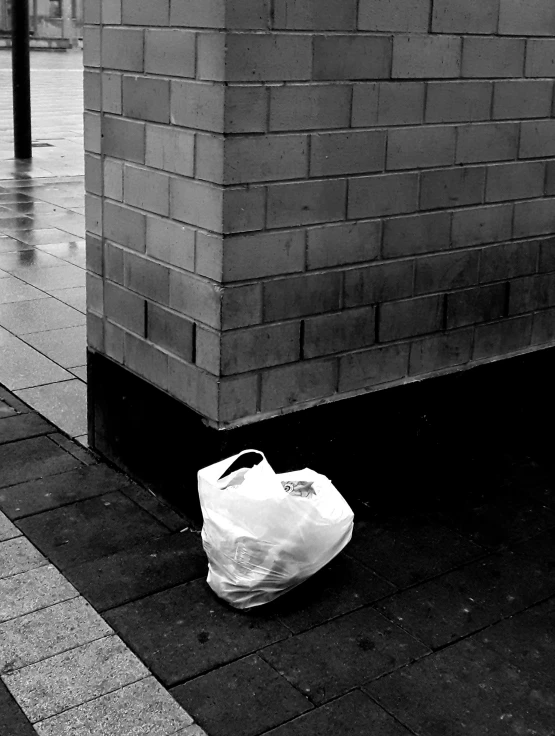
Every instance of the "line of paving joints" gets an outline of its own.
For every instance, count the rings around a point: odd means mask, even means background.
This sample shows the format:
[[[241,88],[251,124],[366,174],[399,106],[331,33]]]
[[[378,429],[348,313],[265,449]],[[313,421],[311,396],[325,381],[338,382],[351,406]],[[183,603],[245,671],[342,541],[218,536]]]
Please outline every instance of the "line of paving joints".
[[[0,670],[0,678],[6,684],[4,678],[13,674],[19,672],[42,662],[45,662],[57,656],[77,650],[92,643],[116,637],[123,641],[114,630],[110,632],[102,634],[86,641],[64,649],[57,653],[41,657],[28,663],[22,665]],[[90,605],[86,599],[78,593],[75,597],[54,603],[7,620],[2,622],[0,625],[29,615],[33,615],[41,611],[44,611],[64,603],[81,599]]]
[[[1,580],[8,579],[42,567],[52,566],[71,587],[75,591],[76,595],[57,602],[8,619],[0,624],[16,621],[21,618],[46,610],[67,602],[80,600],[94,611],[110,629],[110,633],[106,633],[51,655],[40,658],[31,663],[5,671],[0,671],[0,680],[9,688],[5,676],[22,670],[26,668],[48,660],[61,654],[77,650],[93,642],[114,637],[118,639],[128,651],[132,653],[142,664],[148,672],[144,677],[89,699],[81,703],[62,710],[54,715],[33,723],[39,723],[68,712],[99,699],[105,696],[123,689],[128,686],[147,679],[154,679],[164,690],[167,694],[186,715],[193,720],[184,708],[177,703],[167,688],[142,660],[138,654],[121,638],[105,619],[103,615],[85,598],[57,566],[44,555],[45,559],[28,570],[5,576]],[[17,527],[20,534],[12,539],[25,539],[36,548],[32,541]],[[10,690],[12,696],[27,718],[31,722],[21,704]],[[181,725],[173,734],[181,730]],[[166,736],[172,736],[169,732]]]

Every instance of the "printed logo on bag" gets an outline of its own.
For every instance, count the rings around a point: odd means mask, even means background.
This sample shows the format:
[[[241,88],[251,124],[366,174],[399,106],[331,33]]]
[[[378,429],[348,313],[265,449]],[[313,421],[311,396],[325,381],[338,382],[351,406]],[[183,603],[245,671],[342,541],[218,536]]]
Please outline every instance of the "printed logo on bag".
[[[316,490],[313,486],[313,482],[297,481],[281,481],[285,491],[292,496],[307,498],[310,498],[316,495]]]

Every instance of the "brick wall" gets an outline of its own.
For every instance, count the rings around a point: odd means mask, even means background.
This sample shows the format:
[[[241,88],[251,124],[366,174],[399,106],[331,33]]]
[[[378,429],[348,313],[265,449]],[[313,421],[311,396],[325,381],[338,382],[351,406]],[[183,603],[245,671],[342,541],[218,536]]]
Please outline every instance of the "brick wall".
[[[363,392],[555,343],[555,3],[547,0],[85,0],[85,113],[90,345],[221,425]]]

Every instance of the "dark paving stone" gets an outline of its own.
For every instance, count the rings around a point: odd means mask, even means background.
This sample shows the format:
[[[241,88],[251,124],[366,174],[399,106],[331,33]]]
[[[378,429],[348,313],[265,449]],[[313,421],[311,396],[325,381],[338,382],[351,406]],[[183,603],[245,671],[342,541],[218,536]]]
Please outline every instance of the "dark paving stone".
[[[54,427],[39,415],[34,413],[29,413],[13,416],[7,416],[3,418],[0,411],[0,444],[47,434],[53,431]]]
[[[505,660],[518,669],[526,670],[533,676],[548,680],[555,684],[555,599],[552,599],[491,627],[474,637],[474,641],[480,642],[485,647],[496,652]]]
[[[452,528],[478,545],[489,548],[497,548],[508,545],[515,541],[532,537],[547,529],[555,526],[555,513],[540,503],[534,502],[524,504],[507,502],[507,500],[446,515],[445,520]]]
[[[366,520],[356,523],[352,541],[349,547],[349,555],[353,556],[399,587],[403,588],[439,574],[471,560],[482,554],[483,550],[433,519],[423,516],[416,515],[409,517],[390,517],[384,520]]]
[[[381,612],[433,648],[445,645],[526,608],[555,593],[555,578],[552,564],[545,560],[528,558],[509,551],[470,564],[462,568],[408,590],[399,593],[375,605]]]
[[[409,736],[409,731],[397,722],[388,714],[359,690],[355,690],[331,703],[324,705],[277,728],[268,732],[265,736],[401,736]]]
[[[366,608],[347,615],[261,651],[260,655],[317,705],[346,692],[350,689],[393,670],[429,652],[425,646],[373,610]]]
[[[36,732],[4,684],[0,680],[0,734],[3,736],[36,736]]]
[[[73,469],[81,465],[78,460],[63,450],[46,437],[39,437],[15,442],[0,446],[0,488],[42,477],[52,475]]]
[[[172,694],[202,728],[212,736],[256,736],[311,709],[312,704],[265,662],[257,656],[253,655],[195,679],[172,690]]]
[[[64,574],[98,611],[102,611],[207,575],[207,561],[199,535],[186,532],[161,537],[97,560],[64,570]]]
[[[99,458],[94,454],[76,442],[59,433],[54,433],[49,437],[57,444],[86,465],[91,465],[99,463]]]
[[[377,576],[361,563],[342,553],[329,565],[306,582],[286,594],[269,607],[295,634],[304,631],[335,617],[348,613],[370,603],[396,592],[396,587]]]
[[[534,501],[550,505],[555,504],[555,474],[552,469],[530,458],[526,463],[506,468],[506,476],[503,481],[503,498],[513,497],[522,499],[526,502]]]
[[[497,654],[466,640],[364,687],[367,692],[387,710],[415,733],[427,736],[512,736],[521,735],[552,736],[555,719],[555,699],[552,686],[530,677],[503,661]]]
[[[125,495],[147,511],[172,531],[180,531],[188,526],[185,518],[175,511],[149,491],[135,484],[131,484],[121,489]]]
[[[19,413],[26,413],[32,411],[30,407],[8,391],[8,390],[1,386],[0,387],[0,399],[6,404],[14,409]]]
[[[274,619],[265,617],[263,612],[248,614],[232,609],[216,598],[202,579],[148,597],[105,613],[105,618],[142,660],[167,687],[177,684],[253,652],[262,647],[290,636],[286,627]]]
[[[146,512],[137,506],[119,492],[115,491],[107,494],[41,513],[19,520],[18,525],[23,532],[52,562],[62,569],[84,562],[109,555],[145,540],[167,534],[168,530]]]
[[[555,570],[555,529],[550,529],[540,534],[533,538],[516,544],[511,547],[511,551],[518,556],[529,560],[540,561],[549,565],[549,569],[552,574]]]
[[[87,467],[75,462],[79,467],[68,472],[15,485],[0,491],[0,509],[11,519],[16,519],[34,514],[120,489],[128,483],[127,477],[110,469],[104,465],[98,465]]]
[[[16,410],[8,404],[2,400],[0,400],[0,419],[3,419],[7,417],[11,417],[17,414]]]

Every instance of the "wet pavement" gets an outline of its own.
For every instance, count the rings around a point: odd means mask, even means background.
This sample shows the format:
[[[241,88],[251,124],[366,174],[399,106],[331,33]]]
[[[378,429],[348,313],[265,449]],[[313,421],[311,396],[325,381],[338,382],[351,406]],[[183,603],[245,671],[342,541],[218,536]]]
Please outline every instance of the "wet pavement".
[[[85,225],[84,219],[82,54],[77,51],[66,53],[34,52],[31,56],[32,80],[33,160],[19,163],[13,159],[13,145],[10,52],[0,52],[0,381],[68,434],[86,444]]]

